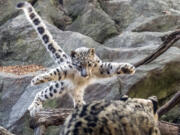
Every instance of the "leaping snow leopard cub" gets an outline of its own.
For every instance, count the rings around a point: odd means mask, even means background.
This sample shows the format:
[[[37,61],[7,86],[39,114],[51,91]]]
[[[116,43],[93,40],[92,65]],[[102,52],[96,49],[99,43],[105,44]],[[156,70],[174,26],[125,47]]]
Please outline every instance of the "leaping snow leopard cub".
[[[104,62],[101,61],[99,57],[95,53],[95,48],[90,48],[82,47],[72,51],[70,56],[66,54],[60,46],[54,41],[52,36],[46,27],[44,23],[40,17],[30,3],[26,2],[21,2],[17,4],[17,8],[23,10],[28,20],[29,20],[36,31],[42,42],[52,57],[59,66],[43,74],[41,74],[32,79],[32,85],[36,85],[47,82],[51,81],[51,84],[46,88],[37,93],[33,102],[28,109],[30,111],[30,115],[33,116],[42,109],[42,103],[49,99],[53,99],[53,98],[61,96],[65,93],[68,93],[72,98],[74,103],[74,107],[80,105],[85,104],[83,97],[85,88],[91,83],[93,79],[97,79],[110,77],[121,74],[135,74],[135,67],[128,63]]]

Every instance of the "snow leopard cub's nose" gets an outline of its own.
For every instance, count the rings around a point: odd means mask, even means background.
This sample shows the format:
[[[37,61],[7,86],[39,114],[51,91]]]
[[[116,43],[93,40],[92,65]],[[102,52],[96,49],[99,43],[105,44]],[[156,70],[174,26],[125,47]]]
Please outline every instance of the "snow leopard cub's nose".
[[[86,69],[82,69],[81,72],[81,76],[83,77],[87,77],[88,75]]]

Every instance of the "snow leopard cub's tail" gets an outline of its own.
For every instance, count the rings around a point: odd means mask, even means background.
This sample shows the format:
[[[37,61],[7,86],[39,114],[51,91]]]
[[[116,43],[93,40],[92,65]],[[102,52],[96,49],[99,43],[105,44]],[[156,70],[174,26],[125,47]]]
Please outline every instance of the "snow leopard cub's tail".
[[[29,22],[31,22],[32,25],[38,34],[43,44],[49,52],[50,54],[56,62],[56,63],[61,64],[59,63],[70,61],[70,58],[57,43],[58,42],[55,42],[52,36],[46,26],[41,18],[37,13],[30,3],[26,2],[19,2],[16,7],[18,9],[22,9],[24,12]]]

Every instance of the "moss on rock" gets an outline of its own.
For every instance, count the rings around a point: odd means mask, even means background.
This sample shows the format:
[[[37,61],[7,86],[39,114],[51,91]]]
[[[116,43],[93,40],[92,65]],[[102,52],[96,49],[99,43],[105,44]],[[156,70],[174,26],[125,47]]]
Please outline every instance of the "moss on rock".
[[[142,79],[137,83],[129,90],[128,95],[132,97],[137,97],[146,98],[153,95],[157,96],[159,100],[160,105],[161,105],[165,102],[167,98],[177,92],[180,85],[180,63],[178,62],[172,62],[167,65],[162,69],[156,69],[148,73],[146,77]]]

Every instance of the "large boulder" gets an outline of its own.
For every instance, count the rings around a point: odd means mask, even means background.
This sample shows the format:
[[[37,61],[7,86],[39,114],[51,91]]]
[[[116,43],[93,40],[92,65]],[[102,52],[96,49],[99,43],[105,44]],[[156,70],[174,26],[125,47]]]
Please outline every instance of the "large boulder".
[[[155,27],[158,28],[153,30],[155,31],[159,29],[167,30],[168,27],[172,27],[172,24],[177,25],[179,25],[179,21],[175,20],[176,16],[170,14],[173,14],[180,15],[179,9],[178,4],[179,6],[179,1],[163,0],[152,0],[148,1],[140,0],[114,0],[108,1],[104,0],[100,0],[100,3],[102,8],[116,23],[119,30],[119,31],[130,30],[134,29],[139,26],[143,25],[146,21],[148,23],[148,27],[152,27],[153,28]],[[169,14],[169,16],[163,16],[167,14]],[[173,24],[174,21],[178,23]],[[154,20],[152,23],[152,19]],[[152,31],[152,30],[153,29],[149,30]]]
[[[16,6],[14,6],[18,3],[16,2],[24,1],[26,0],[12,0],[14,1],[10,0],[1,0],[0,3],[0,15],[1,13],[0,18],[0,26],[9,20],[18,15],[18,11],[16,10]]]
[[[36,64],[46,66],[50,66],[53,64],[53,60],[50,57],[45,48],[42,44],[35,31],[31,25],[27,20],[24,15],[21,15],[17,17],[6,23],[2,26],[0,28],[0,45],[1,43],[0,50],[0,65],[4,66],[11,65],[33,64]],[[49,29],[51,32],[54,38],[62,47],[67,53],[70,53],[70,51],[81,46],[92,47],[99,45],[99,44],[94,41],[90,38],[78,33],[66,31],[66,32],[59,30],[55,27],[53,25],[47,24]]]
[[[21,113],[16,113],[16,110],[13,110],[14,107],[13,106],[17,103],[19,99],[23,94],[25,91],[26,93],[26,88],[29,84],[30,80],[32,79],[32,75],[17,76],[12,74],[7,74],[0,72],[0,93],[0,117],[1,115],[0,120],[1,126],[8,128],[8,125],[9,125],[9,128],[14,125],[19,126],[15,124],[16,123],[16,120],[20,118],[22,118],[22,112],[24,116],[24,114],[27,110],[27,107],[24,107],[24,103],[25,105],[28,101],[30,105],[30,102],[28,98],[26,101],[26,98],[19,104],[18,109]],[[10,124],[7,123],[12,123],[8,121],[10,120],[14,122],[15,122],[15,123],[11,124]],[[15,117],[12,117],[15,119],[11,119],[12,115],[15,115]],[[24,127],[23,129],[25,129]],[[22,129],[21,131],[23,131]],[[18,117],[19,116],[21,117]]]
[[[168,0],[163,1],[153,0],[146,1],[140,0],[113,0],[109,1],[101,0],[97,1],[77,0],[78,1],[70,0],[64,1],[64,5],[65,11],[59,11],[57,7],[52,2],[58,2],[53,0],[48,2],[42,1],[38,1],[35,6],[41,15],[47,22],[45,21],[54,38],[63,49],[70,55],[70,51],[83,46],[95,48],[98,56],[105,61],[128,62],[133,64],[143,59],[157,49],[162,42],[162,36],[169,33],[174,29],[179,27],[179,18],[180,6],[179,0],[172,1]],[[138,67],[135,75],[122,75],[118,77],[98,81],[91,85],[86,90],[85,97],[86,103],[104,98],[108,100],[117,99],[123,94],[127,94],[133,97],[141,97],[145,98],[152,95],[157,95],[161,105],[171,97],[175,92],[179,90],[180,78],[180,44],[178,41],[175,45],[151,63]],[[19,15],[16,17],[12,16],[10,20],[2,16],[3,20],[0,27],[0,66],[12,65],[35,64],[44,66],[50,68],[56,66],[53,60],[49,55],[24,15]],[[34,74],[30,74],[19,76],[10,74],[0,73],[0,124],[17,134],[27,135],[32,133],[28,126],[29,118],[27,110],[37,92],[41,89],[45,88],[48,84],[41,85],[34,87],[30,86],[30,81]],[[72,107],[72,100],[67,95],[59,99],[47,102],[46,106],[55,107]],[[67,28],[66,24],[56,24],[52,18],[55,18],[57,13],[57,21],[62,19],[66,13],[66,9],[68,15],[72,18],[73,22]],[[173,112],[174,115],[163,116],[164,119],[179,122],[179,109],[177,106]],[[60,128],[50,129],[47,134],[58,134]],[[51,5],[49,12],[46,15],[44,6]],[[53,23],[60,28],[65,27],[67,31],[60,30],[52,25]],[[121,34],[117,35],[117,31],[121,31]],[[7,11],[1,8],[0,11]],[[169,12],[162,12],[166,10]]]
[[[179,7],[179,1],[164,0],[166,1],[160,0],[152,0],[148,1],[140,0],[98,0],[100,1],[94,0],[90,1],[82,0],[72,1],[74,0],[68,0],[64,2],[64,7],[67,11],[67,13],[72,19],[72,24],[66,27],[66,30],[75,31],[87,35],[91,37],[95,40],[102,43],[107,39],[111,38],[112,36],[117,35],[117,32],[128,31],[155,31],[155,32],[172,30],[175,28],[179,28],[180,24],[178,20],[180,14]]]
[[[176,15],[176,14],[163,15],[159,16],[151,17],[143,21],[137,25],[132,25],[127,29],[131,29],[132,27],[132,31],[139,32],[149,31],[154,32],[164,32],[170,30],[172,30],[180,28],[180,12],[179,14]]]
[[[53,64],[48,54],[46,54],[46,51],[44,47],[42,46],[40,41],[32,27],[23,14],[9,21],[0,27],[0,65],[2,66],[13,65],[32,64],[40,64],[45,66]],[[40,56],[43,56],[42,59],[39,59]],[[40,51],[35,51],[35,50],[39,50]]]
[[[113,20],[101,9],[100,8],[96,8],[93,4],[90,4],[84,9],[83,14],[81,14],[75,19],[71,25],[66,28],[66,30],[75,31],[86,35],[91,37],[95,40],[101,43],[105,41],[104,40],[110,37],[118,34],[118,32],[115,26],[115,24]]]
[[[66,11],[60,3],[56,0],[49,0],[47,1],[36,1],[35,6],[34,4],[35,9],[41,16],[41,17],[50,23],[54,25],[60,29],[64,30],[66,26],[72,23],[72,19],[68,16],[67,15]],[[48,9],[46,8],[44,7],[48,7]]]
[[[129,95],[133,97],[141,97],[146,98],[149,96],[154,95],[158,96],[159,100],[162,104],[165,98],[173,94],[178,91],[179,85],[179,73],[180,59],[179,61],[180,55],[180,51],[179,47],[180,45],[179,43],[175,45],[177,46],[172,47],[159,57],[152,62],[146,65],[141,66],[137,68],[136,74],[129,78],[129,76],[123,76],[122,82],[123,80],[124,84],[124,88],[123,91],[128,92]],[[108,57],[105,59],[110,59],[110,57],[112,61],[123,61],[121,62],[129,61],[129,62],[134,64],[147,56],[152,53],[158,48],[161,43],[162,45],[162,39],[161,41],[162,36],[168,33],[152,32],[143,32],[139,33],[135,32],[125,32],[120,35],[116,37],[112,38],[108,40],[103,44],[106,46],[111,46],[114,48],[119,48],[119,53],[117,49],[112,51],[114,51],[114,58],[113,55],[105,55]],[[110,52],[107,54],[111,54]]]
[[[62,5],[59,4],[58,1],[54,0],[50,1],[42,1],[28,0],[28,1],[34,5],[39,14],[49,22],[55,24],[61,28],[64,28],[67,24],[71,23],[71,18],[67,16],[64,10],[63,9]],[[16,5],[18,2],[27,1],[27,0],[1,0],[0,3],[0,15],[1,13],[0,20],[0,25],[4,24],[6,22],[11,19],[15,17],[19,14],[19,12],[16,8]],[[48,7],[48,11],[46,8],[43,7]]]
[[[64,2],[63,0],[63,5],[67,11],[67,12],[71,18],[73,18],[74,21],[79,15],[83,13],[84,9],[89,5],[89,1],[85,0],[75,0],[77,1],[71,0],[65,0]]]

